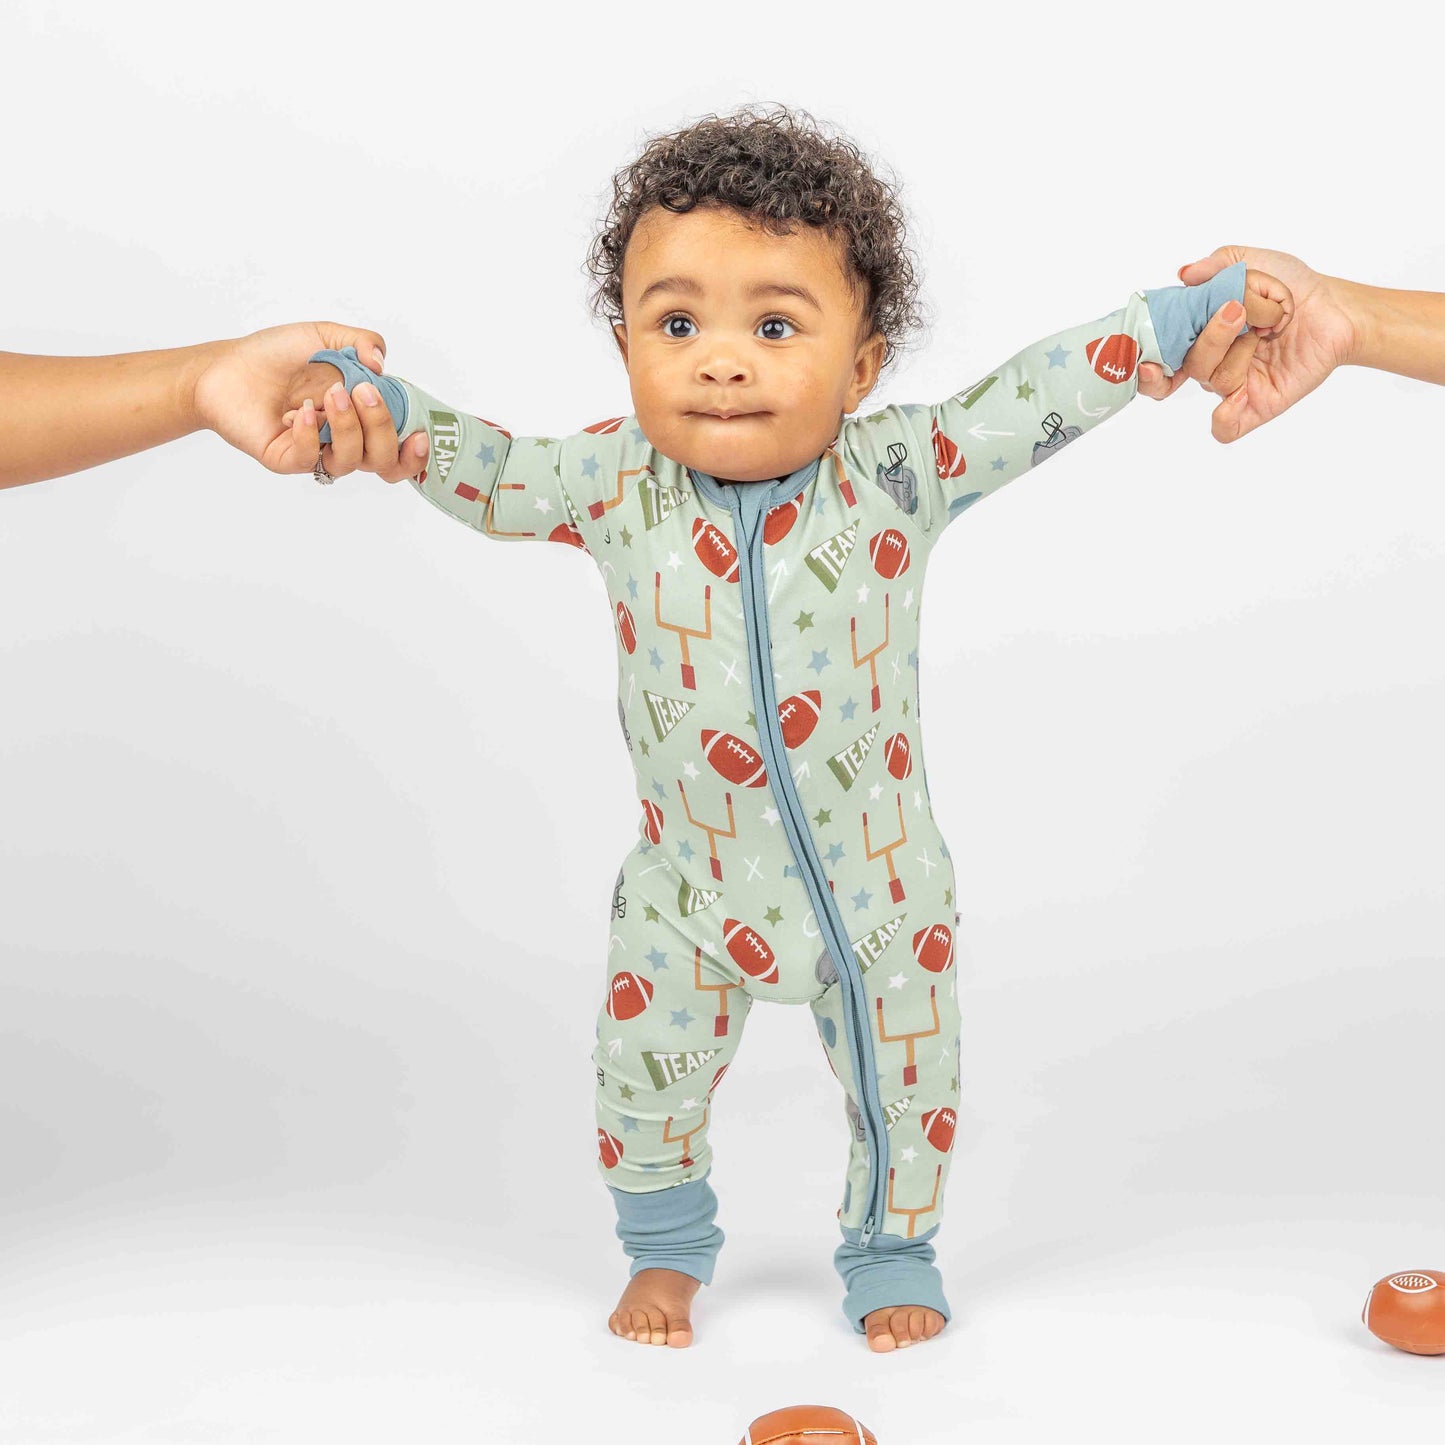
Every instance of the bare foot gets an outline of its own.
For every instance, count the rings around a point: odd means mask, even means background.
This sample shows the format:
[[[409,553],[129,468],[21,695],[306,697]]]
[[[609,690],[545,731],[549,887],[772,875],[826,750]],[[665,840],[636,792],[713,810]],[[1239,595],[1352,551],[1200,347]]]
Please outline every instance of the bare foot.
[[[868,1345],[873,1352],[887,1352],[906,1347],[931,1338],[941,1331],[945,1323],[943,1316],[937,1311],[927,1307],[903,1305],[877,1309],[867,1314],[863,1321]]]
[[[649,1268],[640,1271],[631,1278],[608,1322],[609,1328],[613,1333],[639,1343],[684,1348],[692,1343],[689,1306],[700,1284],[700,1280],[681,1272],[665,1268]]]

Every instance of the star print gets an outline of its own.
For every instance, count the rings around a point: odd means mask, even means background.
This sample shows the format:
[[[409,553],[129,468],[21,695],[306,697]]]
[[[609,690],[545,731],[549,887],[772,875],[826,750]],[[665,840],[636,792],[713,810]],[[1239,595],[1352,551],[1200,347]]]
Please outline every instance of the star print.
[[[767,909],[764,916],[766,921],[772,924],[776,924],[780,922],[783,916],[780,909],[776,905]]]
[[[627,587],[632,600],[636,601],[638,594],[638,581],[630,575],[627,582]]]
[[[630,548],[632,535],[624,525],[621,531],[620,536],[623,543],[624,547]]]
[[[1034,390],[1026,380],[1017,389],[1017,399],[1027,400],[1034,394]]]
[[[845,856],[843,846],[835,841],[826,852],[826,858],[829,863],[835,863]]]
[[[911,587],[906,593],[903,604],[904,609],[907,610],[911,608],[913,602],[914,592]]]
[[[855,906],[855,912],[864,909],[873,895],[865,889],[860,889],[858,893],[852,896],[851,900]]]
[[[666,798],[665,786],[659,781],[654,779],[652,786],[661,800]]]
[[[857,703],[850,697],[844,704],[840,705],[840,720],[852,720]]]
[[[544,514],[549,513],[552,509],[550,499],[544,496],[539,496],[534,503],[535,509]]]
[[[654,946],[645,956],[648,962],[653,966],[654,970],[662,970],[667,968],[666,955]]]
[[[814,822],[819,826],[826,824],[831,822],[831,811],[820,808],[819,812],[814,817]]]
[[[1066,364],[1066,359],[1070,352],[1058,344],[1052,351],[1045,353],[1049,358],[1050,369],[1056,366],[1063,368]]]
[[[693,1021],[693,1017],[687,1009],[670,1011],[672,1025],[684,1029]]]
[[[651,904],[645,904],[645,916],[647,921],[656,922],[660,920],[660,915],[657,909]]]
[[[639,743],[644,758],[650,754],[650,747],[645,738],[639,738]]]
[[[692,761],[689,760],[684,763],[683,770],[686,776],[690,780],[695,780],[699,775],[699,771]]]
[[[956,1093],[958,1089],[958,1081],[956,1076],[950,1079],[950,1091]]]
[[[639,1127],[636,1119],[629,1116],[621,1116],[624,1133],[637,1132]]]
[[[875,783],[870,790],[869,795],[870,801],[876,801],[881,794],[882,788],[882,784]]]
[[[684,839],[678,846],[677,851],[678,856],[685,861],[691,861],[694,850],[688,841]]]
[[[755,714],[751,711],[749,711],[746,720],[746,726],[750,729],[755,729],[756,725]]]
[[[800,611],[798,618],[795,621],[795,625],[799,628],[800,632],[813,625],[813,613]]]
[[[905,974],[901,972],[894,975],[889,978],[889,987],[895,989],[900,989],[907,983],[907,978]]]
[[[619,1092],[620,1096],[624,1101],[629,1101],[634,1097],[634,1092],[629,1086],[625,1085],[620,1086]]]
[[[495,458],[495,448],[490,444],[484,444],[479,449],[475,455],[476,459],[483,461],[486,465],[490,466],[493,462]]]
[[[915,1161],[917,1157],[917,1151],[910,1145],[900,1152],[900,1159],[905,1163],[911,1163]]]
[[[868,599],[869,591],[867,584],[865,583],[859,586],[856,599],[859,604],[865,603]]]
[[[580,470],[583,474],[590,479],[597,474],[599,464],[595,454],[581,462]]]
[[[659,672],[663,666],[663,661],[656,648],[649,648],[649,661]]]
[[[777,822],[780,816],[779,812],[770,806],[760,815],[762,820],[772,826]]]
[[[1007,466],[1004,457],[1000,456],[991,462],[991,466],[993,470],[1003,470]]]
[[[675,551],[670,551],[666,564],[675,571],[683,565],[679,554]]]
[[[827,655],[827,648],[820,652],[815,650],[812,654],[812,660],[809,665],[811,669],[820,674],[822,670],[825,666],[830,665],[830,660]]]
[[[902,709],[902,714],[906,717],[909,711],[909,706],[908,699],[904,698],[901,705]]]

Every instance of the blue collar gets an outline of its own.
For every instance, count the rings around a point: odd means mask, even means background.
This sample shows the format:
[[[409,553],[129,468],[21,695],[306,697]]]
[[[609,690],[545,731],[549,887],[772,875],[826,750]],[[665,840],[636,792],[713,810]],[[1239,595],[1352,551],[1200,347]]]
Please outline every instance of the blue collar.
[[[764,510],[795,495],[811,483],[816,477],[821,460],[818,456],[792,473],[769,482],[721,483],[714,477],[691,468],[685,469],[695,485],[706,498],[716,504],[730,508],[744,497],[760,492]]]

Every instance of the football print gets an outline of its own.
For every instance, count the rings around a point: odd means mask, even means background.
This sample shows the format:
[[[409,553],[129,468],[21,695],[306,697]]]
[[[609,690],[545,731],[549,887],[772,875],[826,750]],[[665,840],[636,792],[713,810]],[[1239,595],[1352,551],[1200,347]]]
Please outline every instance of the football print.
[[[637,642],[635,623],[629,608],[622,602],[618,602],[616,612],[619,638],[626,652],[630,655],[634,653]]]
[[[547,541],[564,543],[575,546],[583,550],[588,551],[578,529],[571,522],[558,524],[547,536]]]
[[[777,982],[778,977],[777,962],[773,951],[764,938],[750,927],[730,917],[724,921],[724,939],[729,955],[743,972],[765,983]]]
[[[663,814],[659,806],[650,799],[642,799],[643,815],[643,831],[650,844],[657,845],[660,841],[663,824]]]
[[[744,741],[731,734],[707,728],[700,733],[705,757],[717,773],[737,786],[756,787],[765,785],[767,781],[766,768],[760,756]]]
[[[1121,384],[1133,376],[1140,354],[1140,348],[1132,336],[1117,333],[1105,338],[1097,338],[1087,344],[1086,353],[1096,374],[1113,384]]]
[[[938,478],[945,480],[962,476],[966,473],[966,460],[955,442],[940,430],[936,418],[932,425],[932,437]],[[909,507],[904,509],[911,512],[913,508]]]
[[[889,528],[875,535],[869,541],[869,556],[876,572],[886,579],[894,579],[907,570],[911,560],[907,539],[897,529]]]
[[[727,537],[711,524],[700,517],[694,519],[692,527],[692,543],[697,556],[714,576],[730,582],[737,582],[739,578],[739,561],[737,551]]]
[[[597,1131],[599,1154],[602,1164],[608,1169],[614,1168],[622,1158],[623,1152],[623,1147],[619,1140],[599,1127]]]
[[[612,977],[606,1007],[607,1015],[617,1021],[625,1021],[639,1016],[647,1007],[653,997],[653,985],[648,979],[629,971],[622,971]]]
[[[940,923],[920,930],[913,936],[913,951],[920,966],[931,972],[940,973],[948,969],[953,962],[953,935],[947,925]]]
[[[786,699],[778,705],[778,717],[785,746],[790,749],[800,746],[812,733],[819,719],[821,706],[821,696],[819,690],[809,690]]]
[[[884,753],[886,766],[890,774],[899,780],[907,778],[911,773],[911,749],[906,735],[901,731],[891,736],[885,744]]]
[[[938,1151],[946,1153],[951,1149],[954,1137],[956,1118],[955,1111],[947,1107],[937,1107],[924,1114],[920,1121],[925,1139]]]
[[[801,491],[797,496],[770,509],[766,514],[764,524],[764,545],[772,545],[784,538],[792,528],[802,510],[803,494]]]

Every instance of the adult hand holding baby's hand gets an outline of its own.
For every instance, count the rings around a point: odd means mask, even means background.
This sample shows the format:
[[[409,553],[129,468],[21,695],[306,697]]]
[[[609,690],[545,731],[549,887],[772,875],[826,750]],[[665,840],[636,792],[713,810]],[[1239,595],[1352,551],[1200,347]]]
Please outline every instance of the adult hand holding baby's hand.
[[[209,344],[194,380],[194,411],[203,424],[272,471],[291,474],[311,471],[319,455],[331,476],[342,476],[357,468],[375,472],[390,481],[417,474],[426,463],[426,431],[414,433],[400,451],[389,411],[378,395],[376,406],[342,406],[343,388],[328,393],[341,374],[330,363],[301,360],[322,350],[342,350],[351,345],[379,376],[384,362],[384,341],[378,333],[328,322],[288,324]],[[315,402],[321,398],[334,441],[321,448]]]
[[[1217,311],[1172,378],[1165,379],[1160,368],[1147,363],[1140,368],[1139,392],[1164,400],[1189,377],[1224,398],[1211,415],[1212,434],[1221,442],[1232,442],[1274,418],[1320,384],[1336,366],[1347,363],[1356,343],[1354,328],[1330,282],[1289,253],[1242,246],[1224,246],[1208,257],[1180,268],[1179,279],[1187,285],[1201,285],[1226,266],[1246,262],[1245,319],[1264,330],[1237,336],[1239,317],[1229,322]],[[1270,321],[1270,308],[1277,303],[1288,312],[1281,321]]]

